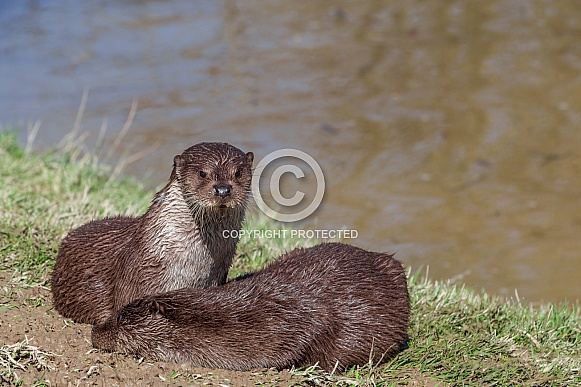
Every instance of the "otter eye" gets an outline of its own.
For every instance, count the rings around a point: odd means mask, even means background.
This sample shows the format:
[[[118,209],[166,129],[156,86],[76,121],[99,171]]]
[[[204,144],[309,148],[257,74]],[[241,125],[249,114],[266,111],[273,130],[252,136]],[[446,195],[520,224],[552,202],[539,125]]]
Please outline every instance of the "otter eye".
[[[199,175],[201,178],[205,178],[207,175],[207,173],[201,170],[199,171]]]
[[[236,170],[235,175],[236,178],[240,178],[241,176],[241,170],[237,169],[239,170]]]
[[[121,320],[122,319],[122,315],[120,314],[118,314],[116,318],[116,323],[118,324]]]

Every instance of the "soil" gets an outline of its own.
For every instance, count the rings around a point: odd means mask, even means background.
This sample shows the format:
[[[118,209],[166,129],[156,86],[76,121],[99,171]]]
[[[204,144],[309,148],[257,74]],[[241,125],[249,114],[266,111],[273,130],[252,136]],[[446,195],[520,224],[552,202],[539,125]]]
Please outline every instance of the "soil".
[[[91,326],[87,324],[77,324],[60,316],[52,307],[50,289],[42,286],[23,287],[11,283],[10,273],[0,272],[0,346],[7,346],[26,341],[29,346],[38,348],[44,352],[50,353],[43,362],[45,366],[40,365],[22,351],[18,362],[27,365],[25,371],[15,367],[13,376],[0,376],[0,386],[9,385],[22,377],[22,385],[28,386],[41,381],[50,386],[141,386],[191,385],[240,386],[284,386],[301,384],[300,377],[291,375],[290,371],[262,370],[243,372],[195,368],[187,364],[156,362],[116,353],[105,353],[92,348],[90,340]]]

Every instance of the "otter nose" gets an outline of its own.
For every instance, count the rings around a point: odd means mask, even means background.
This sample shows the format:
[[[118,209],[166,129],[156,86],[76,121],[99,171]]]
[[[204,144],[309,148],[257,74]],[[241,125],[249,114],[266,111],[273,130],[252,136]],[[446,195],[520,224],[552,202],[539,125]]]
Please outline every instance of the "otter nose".
[[[231,194],[232,186],[230,185],[220,185],[214,187],[214,195],[216,196],[220,196],[221,198],[225,198],[225,197],[230,195]]]

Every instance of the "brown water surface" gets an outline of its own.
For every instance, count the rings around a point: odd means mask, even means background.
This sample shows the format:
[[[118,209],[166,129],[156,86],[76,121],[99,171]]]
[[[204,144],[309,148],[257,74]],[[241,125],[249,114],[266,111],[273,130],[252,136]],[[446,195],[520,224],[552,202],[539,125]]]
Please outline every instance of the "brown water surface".
[[[429,265],[432,278],[455,278],[498,294],[518,294],[528,300],[575,300],[581,292],[581,1],[545,1],[511,0],[469,1],[233,1],[134,1],[118,2],[12,2],[1,5],[0,70],[0,122],[21,129],[24,142],[28,123],[38,119],[43,122],[35,143],[39,149],[58,143],[73,127],[83,88],[89,91],[81,127],[89,133],[88,148],[95,144],[101,127],[106,125],[105,146],[113,144],[135,99],[139,108],[131,129],[117,152],[130,155],[145,149],[154,149],[126,170],[154,185],[166,181],[173,156],[198,141],[225,140],[260,157],[283,147],[303,150],[319,161],[328,183],[322,208],[297,227],[317,229],[346,227],[360,232],[354,243],[372,250],[394,251],[409,266]]]

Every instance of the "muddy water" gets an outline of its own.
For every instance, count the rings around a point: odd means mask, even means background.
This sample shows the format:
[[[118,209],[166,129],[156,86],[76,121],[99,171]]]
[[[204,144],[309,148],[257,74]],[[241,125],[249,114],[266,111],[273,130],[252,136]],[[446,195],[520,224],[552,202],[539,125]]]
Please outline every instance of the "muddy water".
[[[0,8],[0,122],[21,129],[24,141],[28,122],[43,121],[34,145],[41,148],[57,143],[73,126],[83,90],[89,91],[81,128],[88,133],[87,148],[94,146],[101,128],[106,128],[105,147],[112,146],[135,99],[138,113],[116,154],[132,155],[145,150],[145,155],[126,169],[154,185],[166,180],[173,155],[199,140],[226,140],[261,157],[280,148],[298,148],[310,154],[322,165],[327,185],[322,207],[298,227],[313,229],[347,227],[360,233],[354,243],[370,249],[393,251],[409,266],[428,265],[433,278],[455,278],[498,294],[518,294],[531,301],[578,299],[581,291],[581,2],[575,1],[494,0],[483,2],[448,1],[288,2],[167,0],[163,1],[87,2],[10,2]]]

